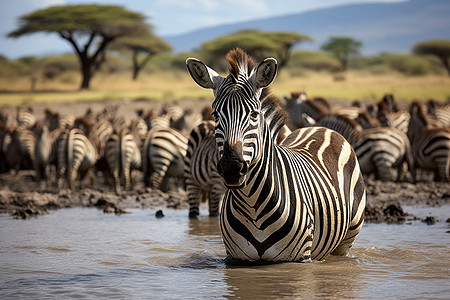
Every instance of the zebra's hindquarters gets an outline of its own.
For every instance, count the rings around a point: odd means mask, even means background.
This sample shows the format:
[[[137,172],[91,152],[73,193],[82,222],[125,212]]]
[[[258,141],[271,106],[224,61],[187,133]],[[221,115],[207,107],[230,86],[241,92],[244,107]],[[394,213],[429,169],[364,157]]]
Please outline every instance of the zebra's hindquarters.
[[[154,128],[149,131],[144,143],[142,156],[144,177],[145,185],[154,188],[161,188],[164,180],[166,176],[175,177],[183,177],[184,171],[184,156],[186,155],[188,139],[183,134],[176,130],[171,128]]]

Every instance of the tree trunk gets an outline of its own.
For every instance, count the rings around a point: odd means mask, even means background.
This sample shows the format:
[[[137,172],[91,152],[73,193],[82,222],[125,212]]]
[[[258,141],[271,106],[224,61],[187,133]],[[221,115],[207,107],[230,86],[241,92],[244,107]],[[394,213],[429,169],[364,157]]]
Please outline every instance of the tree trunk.
[[[141,63],[139,63],[138,58],[138,51],[133,51],[132,59],[133,61],[133,80],[136,80],[140,71],[141,71],[152,57],[155,54],[151,53],[148,53]]]
[[[89,89],[90,81],[92,76],[91,65],[87,59],[84,59],[81,64],[82,82],[80,88],[80,90],[87,89]]]
[[[133,51],[132,59],[133,61],[133,74],[132,78],[134,82],[137,79],[140,68],[139,67],[138,58],[137,60],[138,53],[137,51]]]
[[[440,58],[447,72],[449,77],[450,77],[450,68],[449,57],[444,56],[440,56]]]

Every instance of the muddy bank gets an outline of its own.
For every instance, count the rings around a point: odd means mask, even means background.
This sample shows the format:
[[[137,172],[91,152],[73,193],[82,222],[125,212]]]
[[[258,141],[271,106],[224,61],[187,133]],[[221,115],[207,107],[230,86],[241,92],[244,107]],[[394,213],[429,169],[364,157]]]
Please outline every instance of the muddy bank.
[[[96,182],[93,187],[88,184],[86,188],[75,191],[42,186],[33,180],[34,171],[21,171],[16,174],[11,173],[5,174],[0,174],[0,213],[7,213],[18,219],[25,219],[46,214],[51,210],[74,207],[95,207],[107,213],[114,213],[118,215],[126,213],[128,208],[140,208],[144,209],[161,207],[165,208],[188,209],[187,195],[181,187],[174,187],[167,193],[143,187],[139,180],[132,191],[116,195],[112,188],[100,181]],[[434,182],[419,182],[414,184],[406,182],[401,183],[366,180],[367,191],[366,222],[372,223],[376,222],[399,223],[411,220],[417,220],[417,217],[404,210],[403,205],[426,205],[435,207],[450,203],[450,184]],[[444,221],[433,217],[422,220],[428,224],[432,224],[437,221]]]
[[[118,215],[126,213],[128,208],[140,208],[144,209],[148,208],[163,207],[179,209],[184,209],[188,208],[187,198],[185,191],[180,188],[175,187],[167,193],[149,188],[144,188],[142,184],[137,184],[132,191],[127,191],[117,195],[112,188],[101,182],[97,182],[94,186],[90,186],[74,191],[66,188],[60,189],[53,187],[46,187],[35,182],[33,178],[34,171],[21,171],[16,174],[0,174],[0,213],[8,213],[18,219],[25,219],[46,214],[51,210],[58,209],[76,207],[95,207],[102,210],[106,213],[114,213]]]

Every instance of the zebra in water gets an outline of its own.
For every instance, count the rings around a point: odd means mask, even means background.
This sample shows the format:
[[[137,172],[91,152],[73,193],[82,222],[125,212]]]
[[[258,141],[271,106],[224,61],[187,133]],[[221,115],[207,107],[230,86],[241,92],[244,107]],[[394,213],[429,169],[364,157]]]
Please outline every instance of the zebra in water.
[[[234,49],[225,56],[230,64],[230,75],[224,78],[196,58],[188,58],[186,62],[189,72],[196,83],[202,87],[213,89],[215,99],[212,105],[216,122],[215,136],[219,154],[218,170],[227,188],[220,212],[220,226],[224,244],[228,255],[226,263],[253,263],[321,260],[331,253],[339,255],[346,254],[360,230],[363,222],[365,203],[365,189],[357,158],[351,146],[340,134],[324,127],[306,127],[293,132],[279,145],[275,143],[278,131],[285,123],[286,117],[278,99],[271,94],[266,87],[272,82],[276,74],[277,64],[275,59],[269,57],[258,65],[242,49]]]
[[[450,182],[450,128],[446,127],[434,127],[430,125],[430,120],[425,114],[421,105],[417,102],[413,102],[410,107],[410,111],[409,112],[411,116],[408,128],[407,134],[412,146],[412,151],[416,167],[434,171],[434,180],[439,181]]]
[[[95,148],[87,137],[83,132],[83,131],[77,128],[72,128],[74,129],[67,130],[61,137],[58,143],[58,151],[57,182],[59,188],[62,188],[64,176],[66,176],[71,191],[75,189],[75,181],[79,173],[81,181],[85,177],[87,173],[93,171],[92,169],[97,160],[97,153]],[[93,176],[92,172],[91,176]]]
[[[400,181],[404,174],[404,163],[405,161],[414,179],[415,174],[410,142],[405,133],[395,128],[377,127],[375,128],[363,129],[356,121],[341,115],[328,115],[323,117],[318,121],[317,125],[326,127],[336,131],[343,135],[352,146],[360,163],[361,171],[365,174],[370,174],[374,173],[376,178],[385,181],[392,181],[391,168],[397,168],[397,181]]]
[[[124,183],[124,189],[129,191],[131,184],[131,171],[141,167],[141,152],[134,137],[129,130],[125,129],[118,133],[114,133],[107,142],[105,152],[105,156],[114,179],[116,194],[120,194],[122,189],[120,188],[121,178]]]
[[[188,139],[180,132],[174,128],[155,127],[149,131],[143,145],[142,152],[142,160],[145,186],[153,188],[160,188],[165,190],[168,177],[174,177],[183,178],[184,174],[184,156],[186,155]]]
[[[199,206],[202,195],[206,193],[209,199],[209,212],[210,216],[214,216],[218,214],[220,202],[225,192],[225,187],[222,178],[217,172],[217,165],[218,159],[214,133],[214,121],[205,121],[192,130],[188,141],[186,154],[184,158],[184,176],[186,189],[190,206],[189,211],[189,217],[195,217],[199,215]]]
[[[225,187],[222,178],[217,172],[217,166],[218,158],[214,132],[215,128],[214,121],[211,120],[202,122],[202,123],[192,130],[189,138],[187,152],[185,158],[185,167],[184,174],[186,189],[188,196],[190,206],[189,217],[195,217],[199,215],[199,207],[200,199],[205,192],[209,195],[209,210],[210,216],[214,216],[218,213],[220,201],[225,193]],[[276,143],[280,144],[291,132],[288,127],[285,125],[280,129]]]

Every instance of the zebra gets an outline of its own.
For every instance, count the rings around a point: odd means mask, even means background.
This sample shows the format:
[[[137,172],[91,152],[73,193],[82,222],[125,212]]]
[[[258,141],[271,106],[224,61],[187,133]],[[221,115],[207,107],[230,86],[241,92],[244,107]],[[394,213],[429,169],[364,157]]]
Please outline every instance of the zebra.
[[[75,181],[79,173],[81,180],[91,171],[97,160],[97,151],[83,131],[77,128],[67,130],[62,134],[58,144],[57,184],[60,189],[63,185],[63,178],[66,176],[70,189],[75,191]]]
[[[410,114],[405,111],[400,111],[397,109],[393,112],[389,105],[384,102],[379,102],[378,105],[377,117],[382,127],[389,127],[398,129],[406,134],[410,118]]]
[[[131,171],[141,167],[141,153],[137,143],[134,137],[129,130],[125,129],[118,133],[114,133],[107,142],[105,152],[105,156],[109,166],[109,168],[114,179],[116,194],[120,194],[121,190],[120,183],[122,178],[125,190],[129,190],[131,182]]]
[[[13,169],[16,171],[33,169],[33,164],[35,160],[35,153],[36,137],[35,133],[24,125],[20,125],[10,130],[7,136],[8,142],[4,145],[6,154],[5,158],[7,165],[7,170]]]
[[[7,125],[7,124],[0,120],[0,173],[4,173],[8,171],[9,171],[9,165],[6,159],[8,146],[11,142],[11,134],[10,129]]]
[[[209,199],[209,216],[217,216],[219,209],[219,205],[225,191],[225,187],[222,178],[217,172],[217,165],[218,159],[214,133],[214,121],[204,121],[191,131],[188,142],[186,154],[184,158],[184,175],[186,191],[188,196],[189,204],[189,217],[195,217],[199,215],[199,206],[202,195],[206,193]]]
[[[42,179],[46,181],[47,186],[50,186],[51,181],[50,176],[50,166],[57,166],[57,146],[59,138],[63,131],[63,128],[57,128],[51,131],[50,132],[49,127],[45,124],[41,124],[36,132],[35,158],[34,162],[34,166],[36,173],[36,180],[39,184]]]
[[[321,102],[317,102],[313,100],[307,99],[305,94],[303,92],[302,94],[292,93],[292,97],[290,98],[285,97],[285,104],[284,108],[288,114],[291,128],[296,129],[308,126],[314,125],[318,118],[322,116],[327,114],[329,110],[326,105]]]
[[[431,99],[426,102],[427,110],[428,114],[434,119],[438,126],[439,127],[450,127],[450,102],[444,103],[440,103],[435,100]]]
[[[404,174],[403,162],[406,162],[409,170],[415,178],[414,166],[409,139],[405,133],[395,128],[378,127],[374,128],[364,129],[355,121],[345,116],[331,114],[321,118],[316,125],[327,127],[340,133],[353,147],[359,162],[362,173],[367,174],[375,173],[375,177],[383,181],[392,181],[391,168],[398,168],[397,181],[400,181]]]
[[[146,187],[167,189],[164,183],[163,185],[163,180],[165,180],[166,176],[183,178],[184,174],[184,156],[186,155],[188,139],[182,133],[175,129],[168,127],[155,127],[149,131],[143,145],[142,154],[142,165],[144,176],[144,182]]]
[[[436,127],[430,126],[429,118],[425,114],[421,105],[417,102],[413,102],[410,106],[409,112],[411,116],[408,127],[407,134],[412,146],[412,151],[416,167],[434,171],[434,180],[439,181],[450,182],[450,127]]]
[[[323,127],[308,127],[293,131],[279,146],[275,143],[278,131],[286,122],[286,115],[278,99],[270,93],[267,87],[276,75],[277,63],[274,58],[268,58],[258,64],[240,48],[230,50],[226,57],[230,65],[230,74],[225,79],[198,59],[188,58],[186,62],[189,74],[200,87],[213,89],[215,99],[212,104],[215,119],[215,134],[219,157],[217,169],[227,188],[220,211],[219,220],[223,240],[227,254],[226,263],[232,264],[247,263],[266,263],[288,261],[305,262],[324,259],[329,254],[344,255],[352,245],[363,224],[366,191],[356,156],[351,146],[340,134]]]
[[[210,216],[216,216],[219,209],[219,204],[225,192],[225,187],[222,179],[217,172],[217,165],[218,159],[214,133],[214,122],[211,120],[202,122],[202,123],[192,130],[189,138],[187,152],[185,158],[185,168],[184,172],[185,184],[186,189],[190,206],[189,217],[195,217],[199,215],[199,204],[201,196],[207,193],[209,200],[209,212]],[[280,130],[276,143],[281,144],[284,139],[291,133],[290,129],[285,124]]]
[[[24,127],[29,129],[33,127],[34,126],[36,122],[36,118],[31,107],[17,107],[17,112],[16,119],[18,124],[24,126]]]
[[[73,127],[73,126],[75,122],[75,116],[68,114],[62,115],[47,108],[44,110],[45,118],[45,122],[48,127],[49,131],[55,130],[55,129],[59,128],[64,129]]]

